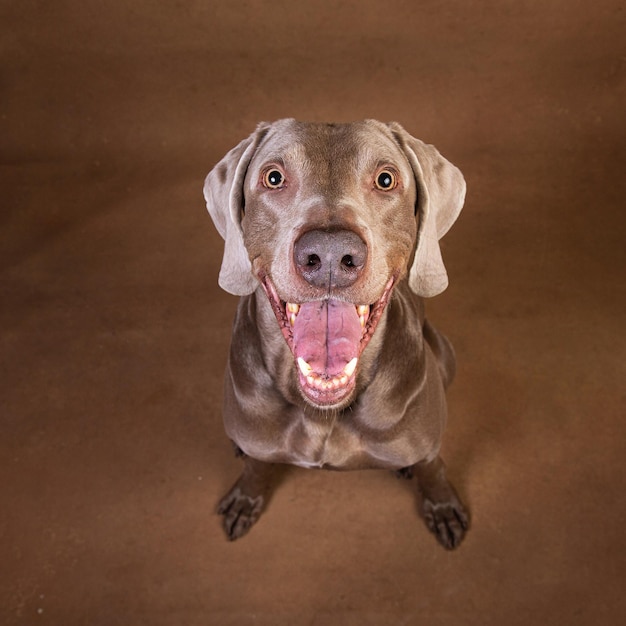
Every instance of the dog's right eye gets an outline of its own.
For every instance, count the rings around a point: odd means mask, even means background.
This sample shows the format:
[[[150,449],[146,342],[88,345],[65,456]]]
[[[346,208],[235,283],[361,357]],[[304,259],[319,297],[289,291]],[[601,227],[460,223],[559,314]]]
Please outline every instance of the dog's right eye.
[[[397,176],[394,172],[389,169],[384,169],[379,172],[375,179],[374,184],[377,189],[381,191],[389,191],[393,189],[397,186],[398,182]]]
[[[263,182],[264,186],[270,189],[278,189],[284,186],[285,179],[283,174],[278,169],[272,168],[264,172],[263,178]]]

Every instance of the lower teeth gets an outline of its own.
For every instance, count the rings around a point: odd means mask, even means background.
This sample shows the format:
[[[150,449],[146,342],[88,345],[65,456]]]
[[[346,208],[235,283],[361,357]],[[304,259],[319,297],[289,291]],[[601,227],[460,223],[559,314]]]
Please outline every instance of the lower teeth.
[[[305,378],[309,386],[322,391],[327,391],[333,389],[337,389],[346,385],[349,379],[346,375],[337,376],[326,380],[314,375],[310,375]]]

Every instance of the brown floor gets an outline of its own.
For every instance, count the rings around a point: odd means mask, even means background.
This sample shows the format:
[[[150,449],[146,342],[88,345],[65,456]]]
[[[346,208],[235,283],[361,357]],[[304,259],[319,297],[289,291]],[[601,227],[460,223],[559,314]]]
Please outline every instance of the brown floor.
[[[0,4],[2,30],[0,302],[0,490],[0,623],[10,625],[393,625],[618,624],[626,618],[625,304],[626,10],[620,0],[523,2],[437,1],[258,2],[24,1]],[[201,188],[206,171],[260,120],[287,116],[334,121],[371,117],[401,122],[414,134],[434,144],[466,174],[469,192],[464,214],[443,243],[452,286],[429,304],[430,317],[453,339],[459,355],[459,374],[450,394],[450,419],[444,451],[451,475],[472,509],[473,529],[459,552],[445,553],[418,520],[407,485],[385,472],[329,473],[294,469],[286,474],[264,518],[248,537],[232,545],[225,540],[213,506],[240,470],[221,427],[221,382],[235,300],[216,287],[222,245],[204,209]]]

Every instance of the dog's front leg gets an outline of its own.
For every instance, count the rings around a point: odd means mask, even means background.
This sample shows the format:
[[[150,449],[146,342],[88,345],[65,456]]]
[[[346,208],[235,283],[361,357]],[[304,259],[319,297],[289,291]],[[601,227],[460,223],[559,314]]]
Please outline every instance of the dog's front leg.
[[[469,516],[455,489],[446,477],[445,466],[441,458],[437,456],[434,460],[427,462],[422,462],[412,466],[413,474],[417,479],[417,491],[419,511],[430,531],[434,533],[440,543],[447,549],[454,549],[460,544],[469,526]]]
[[[217,512],[223,516],[223,526],[229,540],[235,540],[245,535],[260,516],[266,505],[274,468],[274,464],[259,461],[245,455],[243,472],[232,488],[221,500],[218,505]]]

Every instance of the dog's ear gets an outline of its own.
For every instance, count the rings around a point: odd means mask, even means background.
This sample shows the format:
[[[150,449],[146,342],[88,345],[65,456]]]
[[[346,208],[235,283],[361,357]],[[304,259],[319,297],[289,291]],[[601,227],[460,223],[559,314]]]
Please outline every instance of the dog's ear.
[[[244,207],[244,180],[250,162],[260,142],[271,125],[263,123],[258,125],[255,132],[232,149],[227,154],[209,173],[206,177],[203,190],[207,208],[217,229],[225,242],[223,258],[218,280],[220,287],[231,294],[240,296],[252,293],[258,285],[258,281],[253,275],[250,261],[244,245],[241,224]]]
[[[442,259],[439,241],[454,223],[462,209],[465,197],[466,185],[461,171],[448,161],[431,145],[426,144],[410,135],[399,124],[393,123],[389,126],[408,159],[413,170],[417,188],[418,237],[414,260],[409,273],[409,285],[412,291],[421,296],[432,297],[444,291],[448,285],[448,276]]]

